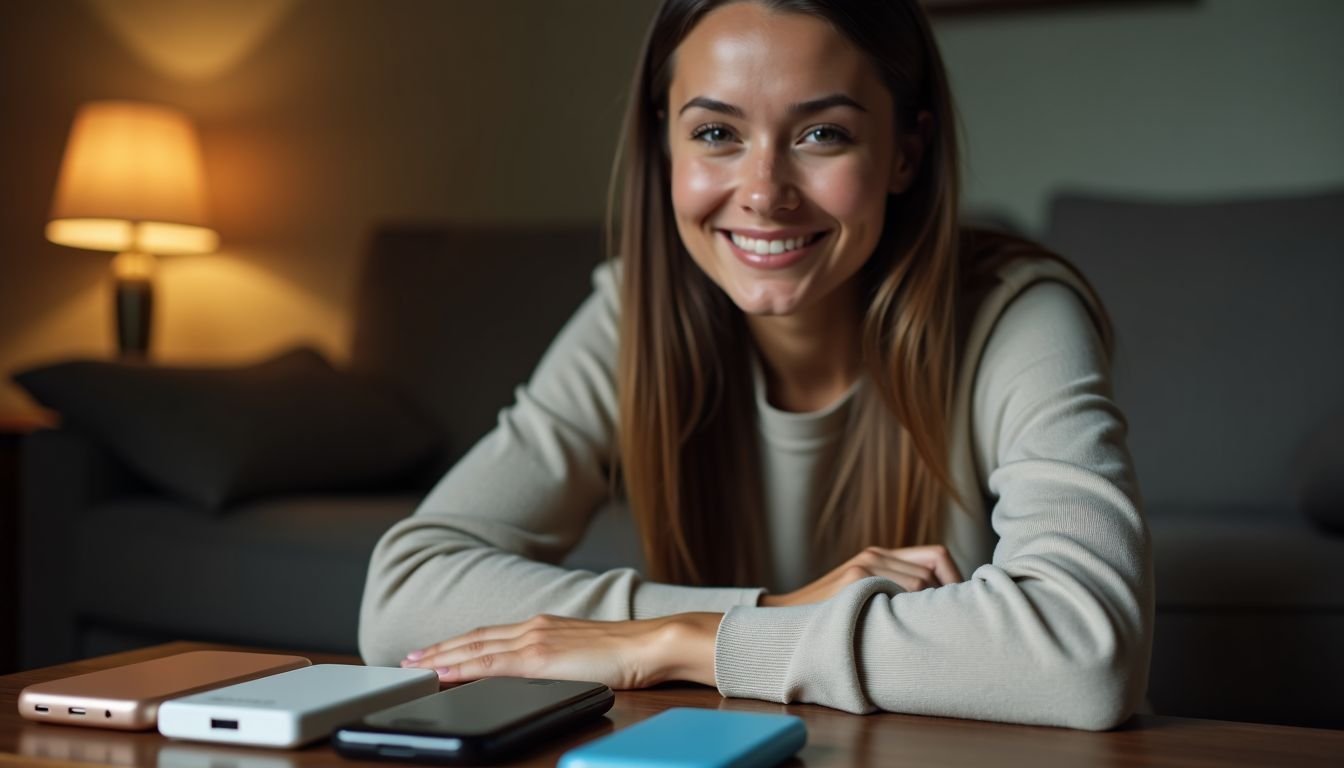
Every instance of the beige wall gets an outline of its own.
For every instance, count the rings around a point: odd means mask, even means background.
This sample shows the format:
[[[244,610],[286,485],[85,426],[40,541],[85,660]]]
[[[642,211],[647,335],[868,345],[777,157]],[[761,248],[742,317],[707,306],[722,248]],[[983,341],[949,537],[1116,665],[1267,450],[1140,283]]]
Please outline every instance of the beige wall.
[[[161,361],[242,361],[300,340],[313,340],[339,359],[346,352],[350,303],[364,240],[376,223],[389,220],[595,221],[600,216],[626,80],[654,0],[16,0],[0,7],[0,372],[73,355],[107,356],[112,348],[107,255],[51,245],[41,236],[68,123],[80,102],[108,97],[154,99],[183,107],[200,122],[216,223],[225,244],[218,255],[163,262],[156,348]],[[1149,194],[1239,194],[1344,184],[1344,106],[1338,74],[1344,70],[1344,4],[1338,0],[1205,0],[1201,2],[1086,5],[1084,9],[950,19],[937,24],[969,136],[969,200],[1040,228],[1049,193],[1062,185]],[[0,417],[31,407],[8,382],[0,386]]]
[[[161,260],[155,346],[159,361],[245,361],[301,339],[315,342],[339,359],[346,353],[350,303],[364,242],[376,223],[389,220],[598,221],[605,205],[606,183],[630,67],[652,4],[647,0],[591,2],[417,0],[217,0],[213,2],[170,0],[24,0],[0,4],[0,164],[0,370],[6,374],[31,364],[77,355],[107,357],[113,348],[108,255],[45,243],[42,233],[69,121],[80,102],[112,96],[176,104],[198,119],[215,222],[224,242],[218,255]],[[31,408],[28,399],[7,381],[0,388],[0,417]],[[231,60],[199,47],[222,36],[243,44]],[[161,49],[161,39],[184,41]]]

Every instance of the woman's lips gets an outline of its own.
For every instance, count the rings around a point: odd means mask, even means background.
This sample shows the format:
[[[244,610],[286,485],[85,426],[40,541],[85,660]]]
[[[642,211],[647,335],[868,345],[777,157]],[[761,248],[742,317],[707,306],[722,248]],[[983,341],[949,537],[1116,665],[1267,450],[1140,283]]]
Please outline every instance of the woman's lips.
[[[755,250],[744,249],[735,242],[730,231],[720,230],[722,236],[735,256],[742,262],[748,266],[761,269],[780,269],[790,266],[803,258],[824,239],[828,232],[819,232],[806,236],[804,245],[777,253],[761,253]]]

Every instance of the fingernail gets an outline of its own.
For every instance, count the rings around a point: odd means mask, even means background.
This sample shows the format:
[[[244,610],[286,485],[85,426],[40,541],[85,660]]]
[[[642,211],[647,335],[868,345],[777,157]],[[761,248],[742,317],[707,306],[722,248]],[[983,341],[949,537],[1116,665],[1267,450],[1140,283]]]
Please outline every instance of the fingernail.
[[[449,675],[452,669],[448,667],[440,667],[435,669],[435,670],[439,677],[445,677]]]
[[[423,651],[417,650],[412,650],[407,654],[406,658],[411,661],[415,661],[419,659],[423,656]]]

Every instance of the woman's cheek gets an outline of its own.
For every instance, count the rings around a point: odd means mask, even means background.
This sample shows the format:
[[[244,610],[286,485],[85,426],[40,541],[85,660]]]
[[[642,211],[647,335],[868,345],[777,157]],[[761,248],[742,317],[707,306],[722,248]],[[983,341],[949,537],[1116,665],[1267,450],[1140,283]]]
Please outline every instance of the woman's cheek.
[[[867,218],[875,211],[881,213],[885,199],[884,181],[874,170],[873,164],[862,160],[856,156],[819,168],[812,168],[807,176],[807,195],[814,204],[838,221],[856,223],[855,219]]]
[[[678,219],[684,223],[697,224],[706,219],[717,209],[721,200],[727,191],[724,170],[704,160],[693,158],[674,160],[672,171],[672,201]]]

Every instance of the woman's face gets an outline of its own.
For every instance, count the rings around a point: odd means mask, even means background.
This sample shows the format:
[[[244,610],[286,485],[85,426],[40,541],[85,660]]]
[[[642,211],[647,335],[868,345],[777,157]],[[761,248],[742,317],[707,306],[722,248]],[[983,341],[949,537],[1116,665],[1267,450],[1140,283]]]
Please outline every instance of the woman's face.
[[[895,139],[892,100],[867,56],[822,19],[802,14],[772,12],[753,2],[726,5],[706,15],[676,49],[666,114],[673,203],[679,235],[695,262],[744,312],[754,315],[788,315],[813,307],[848,281],[873,252],[882,230],[886,195],[904,190],[913,175],[913,166]]]

